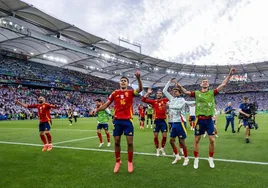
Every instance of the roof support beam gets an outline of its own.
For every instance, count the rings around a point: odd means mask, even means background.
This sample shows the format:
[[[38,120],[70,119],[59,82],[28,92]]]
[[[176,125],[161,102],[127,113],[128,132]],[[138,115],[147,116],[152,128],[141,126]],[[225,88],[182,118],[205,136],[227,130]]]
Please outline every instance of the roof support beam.
[[[82,59],[68,63],[60,67],[61,68],[68,66],[73,65],[86,60],[93,59],[96,57],[88,57],[83,59]]]
[[[253,64],[256,68],[258,72],[262,75],[263,73],[266,77],[267,75],[260,70],[257,66],[256,63],[253,63]]]
[[[218,66],[216,66],[216,75],[214,81],[213,85],[214,84],[216,84],[216,80],[218,79]]]
[[[19,36],[17,37],[8,39],[0,42],[1,43],[3,43],[11,41],[18,39],[22,39],[27,37],[25,36]]]
[[[5,29],[7,29],[25,36],[25,37],[29,37],[46,42],[64,48],[62,49],[67,49],[84,54],[96,57],[99,57],[98,53],[94,51],[76,46],[61,40],[57,38],[48,36],[30,29],[27,29],[27,31],[21,32],[17,31],[14,29],[7,28],[2,26],[0,26],[1,27]]]
[[[41,53],[31,56],[33,59],[35,57],[44,55],[50,53],[58,51],[61,51],[63,49],[61,48],[59,49],[51,50],[47,52]]]
[[[241,66],[245,75],[246,71],[243,64],[241,64]],[[252,83],[254,81],[251,79],[252,78],[248,76],[248,78],[249,78]]]
[[[76,46],[63,41],[57,38],[51,37],[37,32],[33,30],[28,29],[28,33],[25,35],[27,36],[50,43],[63,48],[78,52],[84,54],[96,57],[98,57],[98,56],[97,52],[92,51],[87,49]]]
[[[158,82],[169,75],[170,74],[165,74],[165,75],[161,77],[154,82],[152,86],[153,86]]]

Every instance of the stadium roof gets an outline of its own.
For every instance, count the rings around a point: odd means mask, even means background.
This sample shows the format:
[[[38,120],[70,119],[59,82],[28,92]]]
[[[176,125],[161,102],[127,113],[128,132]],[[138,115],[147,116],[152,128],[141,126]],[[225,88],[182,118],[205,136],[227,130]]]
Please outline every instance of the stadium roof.
[[[113,80],[118,80],[123,75],[130,77],[130,82],[135,84],[134,72],[137,70],[141,71],[143,81],[145,85],[163,86],[170,78],[176,77],[184,85],[188,85],[198,83],[202,77],[207,77],[213,83],[220,83],[229,72],[231,65],[201,66],[177,63],[159,59],[144,55],[110,42],[100,37],[93,35],[82,30],[73,25],[60,20],[41,11],[33,6],[18,0],[0,0],[0,48],[15,51],[19,53],[27,54],[31,60],[38,62],[80,71]],[[268,81],[268,62],[257,62],[255,63],[234,65],[238,74],[243,74],[247,73],[248,80],[252,82],[263,81]]]

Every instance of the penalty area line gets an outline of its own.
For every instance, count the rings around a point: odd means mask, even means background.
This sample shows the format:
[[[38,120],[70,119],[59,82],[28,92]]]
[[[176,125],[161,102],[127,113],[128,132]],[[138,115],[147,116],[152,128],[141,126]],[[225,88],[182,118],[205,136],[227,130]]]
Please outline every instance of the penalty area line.
[[[268,162],[247,161],[241,160],[224,159],[214,158],[214,161],[226,162],[233,163],[252,164],[261,165],[268,165]],[[76,147],[62,146],[52,146],[55,148],[66,149],[77,150],[90,151],[107,152],[113,153],[115,151],[106,149],[87,148]],[[41,147],[44,145],[40,144],[25,143],[15,142],[14,142],[0,141],[0,144],[17,145],[28,146],[32,146]],[[152,156],[156,156],[156,154],[154,153],[135,152],[134,152],[135,155],[141,155]],[[209,158],[199,157],[199,159],[203,160],[207,160]],[[167,157],[173,157],[175,156],[169,155],[164,156]],[[128,153],[125,151],[121,151],[121,153]],[[193,157],[188,157],[191,158],[195,158]]]
[[[73,142],[84,140],[95,138],[99,137],[97,136],[93,136],[91,137],[86,137],[77,139],[69,140],[58,142],[52,143],[55,144],[59,144]]]

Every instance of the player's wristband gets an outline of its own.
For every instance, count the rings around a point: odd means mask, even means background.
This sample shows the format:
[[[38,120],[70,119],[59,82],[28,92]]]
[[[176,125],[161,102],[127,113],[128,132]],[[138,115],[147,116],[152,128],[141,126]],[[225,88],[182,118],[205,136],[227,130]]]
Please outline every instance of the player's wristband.
[[[134,91],[134,95],[138,95],[139,94],[135,89]]]

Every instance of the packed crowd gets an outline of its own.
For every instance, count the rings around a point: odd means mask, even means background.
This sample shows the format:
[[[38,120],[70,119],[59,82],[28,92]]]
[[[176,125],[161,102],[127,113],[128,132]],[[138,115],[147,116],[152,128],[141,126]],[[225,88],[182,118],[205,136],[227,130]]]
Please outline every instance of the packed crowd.
[[[31,114],[36,115],[37,113],[36,109],[29,110],[15,104],[14,99],[18,99],[25,103],[31,104],[37,102],[37,98],[40,94],[44,95],[49,103],[56,104],[59,108],[51,110],[53,114],[65,115],[70,107],[79,113],[79,114],[87,116],[95,107],[95,99],[100,98],[104,101],[106,101],[109,93],[119,87],[119,84],[115,82],[74,71],[37,63],[20,61],[12,59],[5,59],[0,64],[0,82],[3,82],[0,86],[0,115],[6,115],[14,119],[18,119],[31,116]],[[246,83],[238,82],[236,83],[231,83],[225,88],[221,94],[216,96],[217,109],[225,109],[227,102],[232,102],[234,108],[237,108],[242,101],[243,96],[248,96],[251,102],[257,102],[260,110],[268,110],[268,91],[268,82]],[[27,87],[27,82],[21,85],[20,84],[22,80],[38,83],[49,83],[48,87],[43,87],[37,84],[33,87],[30,83]],[[141,99],[137,97],[134,102],[134,112],[137,113],[137,106],[141,103]],[[189,90],[195,90],[200,88],[199,84],[198,85],[184,86]],[[108,92],[105,94],[96,94],[91,92],[95,90]],[[210,89],[216,88],[218,85],[211,84]],[[160,88],[154,88],[155,91]],[[190,98],[186,100],[194,100]]]
[[[12,119],[23,119],[23,117],[29,118],[32,113],[35,117],[37,114],[37,109],[27,109],[15,104],[15,98],[27,104],[33,104],[38,102],[37,99],[39,95],[45,96],[48,103],[54,104],[58,106],[57,110],[52,108],[51,113],[55,115],[57,114],[60,116],[66,116],[69,108],[71,108],[75,111],[84,116],[88,116],[95,107],[95,99],[99,98],[106,102],[108,95],[97,94],[89,93],[84,93],[77,91],[67,91],[52,89],[32,89],[27,87],[21,86],[6,86],[0,85],[0,115],[4,115],[8,116],[9,114]],[[134,108],[137,109],[139,99],[137,97]]]
[[[250,91],[267,91],[268,89],[268,83],[266,82],[247,82],[249,83],[241,82],[230,82],[227,87],[224,88],[222,92],[225,93],[242,93]],[[200,85],[198,84],[194,85],[190,85],[184,86],[189,90],[195,90],[200,88]],[[215,89],[220,84],[210,84],[210,89]]]
[[[117,84],[115,82],[111,81],[101,78],[95,77],[91,75],[75,71],[43,64],[31,62],[20,61],[12,59],[3,59],[0,64],[0,80],[12,83],[12,82],[19,83],[25,81],[31,82],[35,85],[62,88],[68,88],[73,90],[94,91],[94,90],[106,92],[110,92],[117,88]]]
[[[95,100],[99,98],[106,102],[108,95],[95,94],[91,93],[83,93],[76,91],[67,91],[51,89],[32,89],[27,87],[21,86],[0,86],[0,115],[9,115],[14,119],[19,119],[23,117],[29,118],[30,114],[37,115],[37,109],[26,109],[22,107],[15,104],[15,98],[25,103],[30,104],[37,103],[38,96],[42,95],[46,97],[47,102],[58,105],[58,109],[52,109],[51,113],[55,115],[57,114],[62,116],[66,115],[69,108],[73,109],[83,116],[87,116],[95,107]],[[234,108],[238,108],[239,104],[241,103],[244,96],[248,96],[251,102],[257,102],[258,104],[259,110],[268,110],[268,92],[250,92],[246,94],[220,94],[216,96],[217,109],[221,110],[225,108],[228,102],[232,102]],[[138,106],[141,102],[141,97],[136,97],[134,103],[134,111],[136,114],[138,110]],[[189,98],[186,100],[194,100]]]

